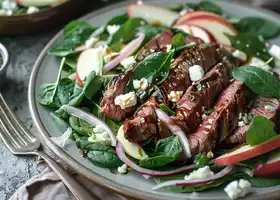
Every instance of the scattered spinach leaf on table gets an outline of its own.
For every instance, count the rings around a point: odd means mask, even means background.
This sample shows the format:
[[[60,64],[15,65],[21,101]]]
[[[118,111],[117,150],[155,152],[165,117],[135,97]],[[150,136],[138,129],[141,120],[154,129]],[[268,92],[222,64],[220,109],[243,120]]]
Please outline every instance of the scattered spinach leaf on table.
[[[280,98],[280,82],[275,76],[268,72],[258,67],[248,66],[243,66],[238,68],[234,69],[232,74],[235,79],[241,81],[251,90],[261,96],[268,97],[275,97]]]

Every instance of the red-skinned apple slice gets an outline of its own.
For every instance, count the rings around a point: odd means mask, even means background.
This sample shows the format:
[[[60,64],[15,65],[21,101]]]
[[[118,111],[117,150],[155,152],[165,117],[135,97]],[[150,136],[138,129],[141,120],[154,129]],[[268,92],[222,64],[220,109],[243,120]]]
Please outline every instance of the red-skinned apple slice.
[[[271,152],[271,156],[270,154],[268,160],[265,164],[259,165],[255,168],[254,173],[255,176],[266,177],[280,177],[280,149],[278,149],[273,152]]]
[[[228,165],[237,163],[263,154],[274,150],[280,147],[280,135],[277,136],[267,141],[255,146],[245,145],[243,145],[236,149],[215,159],[214,162],[215,164],[224,165]]]
[[[103,59],[102,53],[100,49],[95,49],[91,48],[86,50],[81,53],[78,59],[76,71],[76,77],[78,82],[82,87],[84,79],[93,71],[94,71],[99,75],[102,73]]]
[[[177,25],[173,27],[181,30],[185,32],[201,39],[206,43],[212,43],[216,42],[215,38],[214,37],[210,32],[205,29],[194,25],[189,25],[186,24],[182,25]]]
[[[206,16],[204,15],[211,16],[220,16],[218,15],[217,15],[211,12],[201,11],[195,11],[193,12],[189,12],[181,16],[177,19],[176,24],[185,24],[185,22],[192,18],[199,16]]]
[[[175,21],[178,17],[179,16],[178,13],[175,12],[167,9],[155,6],[146,4],[132,4],[128,6],[128,10],[127,10],[129,17],[139,17],[151,24],[160,24],[165,25],[170,27]]]
[[[186,19],[185,21],[181,20],[176,21],[176,25],[191,24],[205,29],[211,33],[215,38],[217,42],[223,44],[227,45],[231,45],[230,41],[224,33],[226,33],[230,35],[236,35],[237,33],[236,29],[225,19],[222,17],[213,13],[206,12],[202,11],[197,12],[199,13],[193,12],[194,13],[189,13],[189,17],[185,17]]]

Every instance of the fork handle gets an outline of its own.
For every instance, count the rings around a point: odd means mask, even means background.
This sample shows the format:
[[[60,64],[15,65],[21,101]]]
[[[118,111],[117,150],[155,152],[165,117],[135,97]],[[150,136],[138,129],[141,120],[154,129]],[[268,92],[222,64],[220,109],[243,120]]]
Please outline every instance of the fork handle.
[[[46,162],[52,169],[60,178],[63,182],[78,200],[102,200],[99,198],[95,195],[87,190],[85,187],[80,184],[63,168],[48,155],[45,153],[41,151],[36,151],[38,152],[33,152],[37,155],[43,158]]]

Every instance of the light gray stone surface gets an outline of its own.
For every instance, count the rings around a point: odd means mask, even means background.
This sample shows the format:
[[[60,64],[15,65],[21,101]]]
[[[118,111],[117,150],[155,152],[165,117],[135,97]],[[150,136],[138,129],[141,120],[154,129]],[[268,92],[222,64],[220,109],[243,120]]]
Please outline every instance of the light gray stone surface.
[[[0,90],[7,102],[15,113],[17,117],[21,120],[24,125],[36,135],[36,129],[33,124],[29,111],[27,99],[27,91],[30,74],[34,63],[40,52],[49,40],[54,36],[55,32],[46,33],[35,36],[23,37],[10,38],[3,40],[7,47],[10,54],[10,63],[7,69],[6,79],[0,78],[0,82],[4,81]],[[8,199],[14,192],[18,188],[34,175],[39,173],[46,167],[44,164],[40,164],[35,156],[25,156],[21,157],[15,156],[5,147],[2,141],[0,141],[0,200]],[[3,39],[0,38],[1,43]]]

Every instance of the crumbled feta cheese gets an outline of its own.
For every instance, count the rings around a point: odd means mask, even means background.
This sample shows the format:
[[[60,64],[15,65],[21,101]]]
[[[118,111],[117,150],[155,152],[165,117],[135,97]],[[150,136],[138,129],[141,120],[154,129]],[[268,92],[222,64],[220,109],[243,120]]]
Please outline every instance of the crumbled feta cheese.
[[[166,52],[167,52],[171,51],[172,45],[168,44],[167,46],[166,44]]]
[[[94,132],[88,139],[89,142],[100,142],[106,145],[110,145],[111,143],[111,139],[109,133],[102,128],[98,127],[96,128],[94,128]]]
[[[270,105],[265,105],[264,107],[266,111],[270,112],[274,112],[276,109],[276,108]]]
[[[233,52],[232,55],[237,58],[243,61],[246,61],[247,60],[247,56],[243,51],[237,50]]]
[[[150,52],[153,53],[156,51],[154,49],[150,49]]]
[[[90,48],[94,46],[98,40],[97,38],[93,37],[92,37],[88,39],[85,43],[86,48]]]
[[[93,132],[96,133],[101,133],[105,131],[103,127],[101,125],[97,125],[97,127],[96,125],[94,129],[93,127]]]
[[[14,2],[9,0],[4,0],[2,3],[2,9],[11,10],[13,10],[17,8],[17,4],[14,0]]]
[[[251,187],[252,187],[249,181],[242,179],[238,181],[234,181],[228,184],[224,189],[224,190],[232,200],[236,199],[240,197],[245,197],[251,191]]]
[[[265,65],[265,62],[262,60],[258,58],[255,57],[254,56],[248,64],[252,66],[258,67],[264,70],[269,72],[271,71],[271,67],[269,65]]]
[[[120,27],[120,25],[108,25],[107,28],[107,32],[110,34],[108,35],[112,35],[118,31]]]
[[[280,59],[280,47],[277,45],[273,44],[270,48],[268,52],[269,52],[270,55],[278,59]]]
[[[13,11],[11,10],[7,10],[6,14],[8,15],[6,16],[10,16],[13,15]]]
[[[148,86],[148,80],[145,78],[140,79],[142,80],[133,80],[133,85],[134,89],[139,90],[137,89],[142,90],[146,90]]]
[[[204,178],[208,178],[214,176],[214,172],[211,171],[209,166],[205,166],[205,167],[200,168],[196,170],[195,170],[188,175],[187,175],[183,178],[186,180],[199,179]]]
[[[128,57],[121,61],[120,64],[126,69],[128,69],[136,62],[134,56],[129,56],[131,57]]]
[[[137,104],[137,98],[135,92],[128,92],[130,93],[125,93],[127,94],[117,96],[114,101],[115,105],[118,105],[122,108],[120,109],[125,109],[129,107],[131,107]]]
[[[239,127],[241,127],[245,125],[246,124],[242,121],[239,121],[238,124]]]
[[[113,52],[109,54],[104,56],[104,62],[107,63],[115,58],[121,54],[117,52]]]
[[[118,171],[120,174],[124,174],[127,173],[127,165],[125,164],[121,165],[123,166],[118,167]]]
[[[204,72],[203,68],[199,65],[195,65],[189,68],[189,74],[191,81],[196,81],[200,80],[204,75]]]
[[[27,12],[27,14],[30,14],[35,13],[39,11],[39,8],[34,6],[29,6]]]
[[[169,95],[168,93],[168,98],[171,102],[176,103],[178,102],[183,94],[183,91],[171,91]]]

